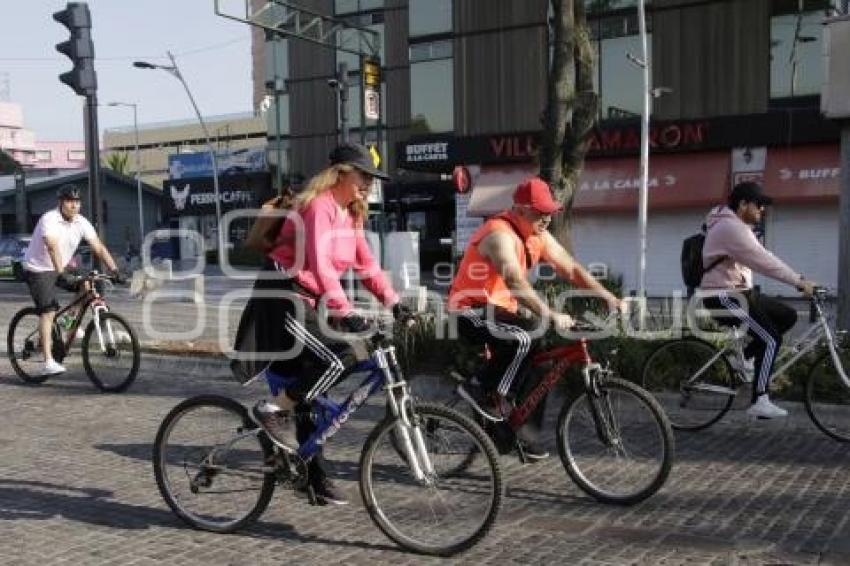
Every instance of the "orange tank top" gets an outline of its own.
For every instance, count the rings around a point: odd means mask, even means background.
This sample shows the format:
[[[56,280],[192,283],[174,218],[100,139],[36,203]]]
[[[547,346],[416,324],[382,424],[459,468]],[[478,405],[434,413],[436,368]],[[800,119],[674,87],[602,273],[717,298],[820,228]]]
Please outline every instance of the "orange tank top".
[[[523,242],[520,236],[503,214],[489,219],[474,233],[466,249],[449,292],[448,309],[455,311],[473,307],[482,307],[489,303],[515,313],[518,308],[518,303],[507,284],[490,259],[482,255],[478,250],[478,244],[490,234],[496,231],[508,232],[515,237],[517,255],[521,265],[532,267],[540,261],[545,241],[539,236],[531,235]]]

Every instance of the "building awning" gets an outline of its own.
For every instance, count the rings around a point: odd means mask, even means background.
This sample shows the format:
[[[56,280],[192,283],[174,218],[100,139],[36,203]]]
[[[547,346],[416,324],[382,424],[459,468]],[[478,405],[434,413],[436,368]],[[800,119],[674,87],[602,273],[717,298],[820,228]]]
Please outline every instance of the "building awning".
[[[764,180],[765,192],[778,202],[799,203],[833,201],[837,200],[840,190],[840,150],[837,144],[820,144],[816,145],[800,146],[788,148],[770,148],[767,153]]]
[[[728,152],[707,152],[709,153],[652,156],[650,160],[649,191],[649,205],[651,209],[666,209],[713,205],[724,201],[729,188],[730,156]],[[591,159],[586,162],[572,209],[579,212],[638,210],[639,179],[639,159],[633,157]],[[516,166],[483,166],[473,182],[473,190],[468,213],[475,216],[488,216],[511,206],[513,190],[522,179],[538,173],[535,165]]]
[[[649,164],[649,208],[654,209],[667,209],[714,205],[724,201],[729,189],[730,154],[726,152],[705,152],[697,154],[663,155],[651,156]],[[640,184],[639,162],[637,158],[588,159],[581,177],[573,208],[577,211],[614,211],[637,210]]]

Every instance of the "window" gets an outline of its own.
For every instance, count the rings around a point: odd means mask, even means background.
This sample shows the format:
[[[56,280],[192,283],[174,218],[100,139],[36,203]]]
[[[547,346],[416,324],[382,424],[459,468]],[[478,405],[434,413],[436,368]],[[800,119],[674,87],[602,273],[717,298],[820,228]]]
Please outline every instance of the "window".
[[[411,92],[411,128],[416,133],[448,132],[454,130],[453,58],[435,60],[414,63],[410,64]]]
[[[823,80],[822,38],[824,11],[816,11],[777,15],[771,17],[771,47],[770,92],[771,98],[780,98],[820,94],[821,85]]]
[[[413,37],[443,33],[451,32],[453,28],[452,21],[452,0],[409,0],[409,36]]]
[[[337,44],[349,48],[365,52],[370,51],[366,41],[363,40],[361,34],[355,30],[347,29],[338,33],[337,38]],[[343,51],[337,51],[337,64],[345,61],[348,65],[348,71],[355,71],[360,69],[360,57],[356,54]],[[376,23],[365,27],[378,33],[378,55],[383,62],[384,58],[384,23]]]
[[[637,0],[585,0],[586,13],[590,15],[599,14],[630,8],[637,8]],[[646,5],[652,4],[647,0]]]
[[[36,150],[35,155],[35,159],[40,162],[48,162],[52,160],[52,154],[51,150]]]
[[[380,9],[384,7],[384,0],[335,0],[335,14],[345,14],[371,10]]]
[[[599,95],[599,105],[600,119],[623,118],[640,114],[643,101],[641,69],[627,58],[627,54],[641,57],[641,46],[636,13],[622,16],[612,16],[594,19],[588,22],[597,53],[595,64],[594,88]],[[647,46],[651,58],[651,34],[648,29]],[[649,19],[646,26],[650,27]]]
[[[287,136],[291,133],[290,126],[289,94],[284,93],[279,95],[280,107],[279,117],[280,123],[280,136]],[[265,112],[265,116],[267,127],[267,134],[269,138],[276,137],[278,129],[277,124],[278,116],[274,104],[275,97],[271,94],[269,110]]]
[[[87,158],[84,150],[68,150],[67,155],[67,159],[70,161],[83,161]]]
[[[267,82],[274,82],[275,78],[284,80],[289,78],[288,51],[288,40],[276,37],[266,41],[265,66],[265,77]],[[280,86],[285,89],[285,82]]]
[[[410,45],[409,52],[409,58],[411,63],[422,61],[446,58],[449,58],[453,56],[452,40],[439,41],[424,43],[418,43]]]

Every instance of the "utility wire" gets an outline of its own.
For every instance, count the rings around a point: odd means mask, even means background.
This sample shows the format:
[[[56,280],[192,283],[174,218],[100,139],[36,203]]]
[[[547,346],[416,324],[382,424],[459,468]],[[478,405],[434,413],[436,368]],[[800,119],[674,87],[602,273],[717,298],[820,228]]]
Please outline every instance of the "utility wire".
[[[188,56],[225,47],[234,44],[247,41],[250,37],[239,37],[227,41],[214,44],[207,46],[175,53],[175,56]],[[101,57],[95,57],[95,61],[129,61],[149,59],[158,59],[167,60],[168,58],[162,55],[141,55],[137,56]],[[66,57],[0,57],[0,61],[18,61],[23,62],[46,61],[67,61]]]

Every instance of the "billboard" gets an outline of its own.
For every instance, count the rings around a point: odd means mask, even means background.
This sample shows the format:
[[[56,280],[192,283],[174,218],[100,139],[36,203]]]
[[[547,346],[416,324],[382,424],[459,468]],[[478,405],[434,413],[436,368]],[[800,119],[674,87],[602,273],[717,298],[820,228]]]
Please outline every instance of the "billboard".
[[[266,154],[266,147],[247,148],[225,152],[217,152],[216,156],[219,176],[267,171]],[[211,156],[208,151],[201,152],[173,154],[168,156],[169,178],[173,180],[190,178],[211,177],[213,169]]]

